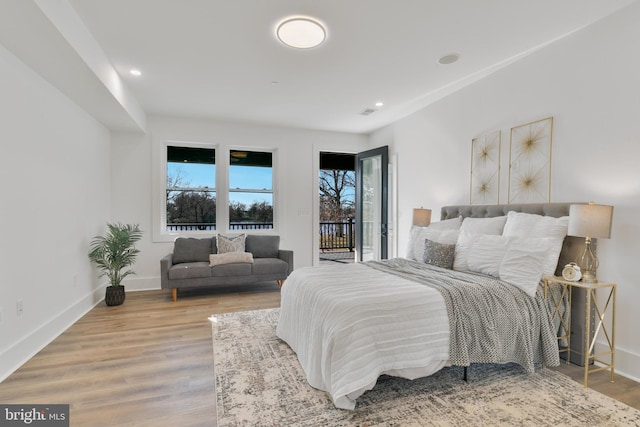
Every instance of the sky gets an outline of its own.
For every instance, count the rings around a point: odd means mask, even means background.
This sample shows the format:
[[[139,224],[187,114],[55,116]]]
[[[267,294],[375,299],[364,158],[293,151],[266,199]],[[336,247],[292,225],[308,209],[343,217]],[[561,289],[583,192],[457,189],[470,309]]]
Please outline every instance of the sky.
[[[259,189],[267,189],[272,190],[272,168],[244,166],[232,166],[229,167],[230,173],[229,180],[230,188]],[[168,176],[174,176],[180,171],[182,175],[188,183],[188,187],[205,187],[216,188],[215,176],[216,172],[215,165],[208,164],[167,162],[167,172]],[[231,191],[229,196],[232,203],[238,201],[248,206],[255,201],[266,201],[272,204],[272,194],[250,193],[235,193]]]

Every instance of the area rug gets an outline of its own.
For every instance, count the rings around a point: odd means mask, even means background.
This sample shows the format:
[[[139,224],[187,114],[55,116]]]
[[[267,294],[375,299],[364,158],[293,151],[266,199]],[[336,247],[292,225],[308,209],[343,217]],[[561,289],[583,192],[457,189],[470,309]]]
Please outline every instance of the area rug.
[[[517,365],[472,365],[467,384],[462,380],[463,370],[458,367],[445,368],[432,376],[411,381],[387,376],[380,377],[374,389],[359,397],[354,411],[336,409],[328,395],[309,386],[294,352],[276,336],[275,330],[279,315],[279,308],[211,316],[212,326],[217,399],[218,426],[439,426],[630,426],[640,426],[640,411],[584,387],[563,374],[549,369],[542,369],[529,375]]]

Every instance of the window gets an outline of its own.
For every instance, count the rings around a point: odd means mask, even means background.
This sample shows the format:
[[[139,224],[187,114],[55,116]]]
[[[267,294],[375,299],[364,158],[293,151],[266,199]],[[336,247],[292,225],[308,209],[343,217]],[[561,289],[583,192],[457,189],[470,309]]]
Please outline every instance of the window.
[[[264,229],[274,229],[273,194],[273,153],[241,150],[231,150],[229,160],[229,230]]]
[[[166,195],[166,231],[183,231],[216,230],[216,173],[215,148],[199,148],[175,146],[167,146]]]

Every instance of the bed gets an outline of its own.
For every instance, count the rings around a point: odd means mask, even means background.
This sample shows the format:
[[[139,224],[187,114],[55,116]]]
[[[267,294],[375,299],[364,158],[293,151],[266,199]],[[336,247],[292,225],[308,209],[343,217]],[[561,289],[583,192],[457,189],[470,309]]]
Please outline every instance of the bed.
[[[574,259],[582,241],[572,237],[565,237],[570,203],[543,204],[468,206],[446,206],[441,209],[441,221],[424,228],[412,229],[412,239],[405,258],[343,265],[300,268],[291,273],[282,289],[280,316],[276,332],[295,352],[311,386],[328,392],[337,408],[354,409],[358,397],[374,387],[380,374],[413,379],[430,375],[447,366],[469,366],[474,363],[518,363],[529,373],[541,365],[555,366],[559,365],[557,331],[557,323],[552,323],[548,304],[539,285],[541,276],[557,273],[559,267]],[[412,247],[418,248],[420,260],[412,254]]]

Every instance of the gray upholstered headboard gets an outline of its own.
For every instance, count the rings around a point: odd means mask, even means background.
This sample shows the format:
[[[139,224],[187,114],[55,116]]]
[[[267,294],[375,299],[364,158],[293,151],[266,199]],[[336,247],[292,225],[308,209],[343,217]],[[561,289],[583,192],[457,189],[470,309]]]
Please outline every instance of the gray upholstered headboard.
[[[485,218],[506,215],[509,211],[513,211],[529,213],[555,217],[568,216],[569,214],[570,205],[584,202],[577,202],[573,203],[557,203],[535,204],[510,204],[488,205],[462,205],[444,206],[441,210],[441,220],[448,219],[460,216],[464,217]],[[561,271],[563,266],[570,262],[575,262],[581,252],[584,248],[584,238],[567,236],[564,241],[562,250],[560,254],[556,275],[561,275]],[[592,248],[595,252],[596,246],[595,239],[592,240]]]

